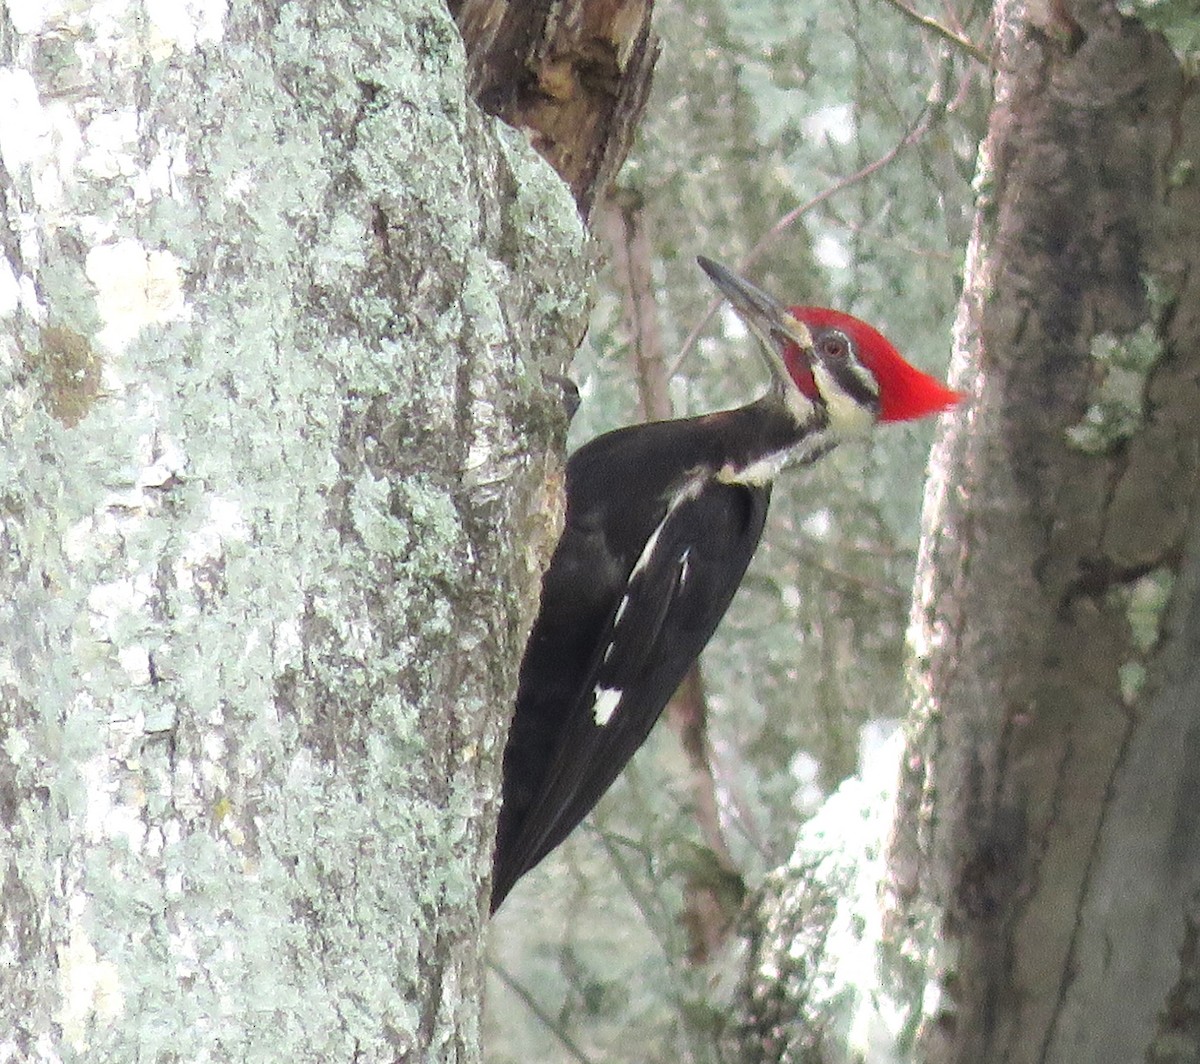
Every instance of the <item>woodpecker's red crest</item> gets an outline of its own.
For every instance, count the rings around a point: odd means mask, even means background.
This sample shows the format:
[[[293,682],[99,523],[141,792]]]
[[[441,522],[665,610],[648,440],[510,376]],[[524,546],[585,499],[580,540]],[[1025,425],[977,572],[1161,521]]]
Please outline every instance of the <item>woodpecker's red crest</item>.
[[[878,420],[882,422],[913,420],[939,412],[956,404],[962,396],[935,378],[915,368],[904,359],[886,337],[871,325],[847,313],[826,308],[806,306],[788,307],[791,315],[806,325],[812,334],[815,353],[826,358],[856,358],[872,375],[878,384],[879,406]],[[789,370],[798,387],[811,399],[819,398],[809,359],[793,341],[784,357]]]
[[[851,315],[823,307],[787,306],[712,260],[700,256],[699,263],[760,342],[774,379],[775,390],[799,421],[806,420],[813,402],[825,408],[829,429],[837,436],[867,430],[873,422],[910,420],[938,412],[954,404],[961,397],[939,381],[910,365],[878,330]]]

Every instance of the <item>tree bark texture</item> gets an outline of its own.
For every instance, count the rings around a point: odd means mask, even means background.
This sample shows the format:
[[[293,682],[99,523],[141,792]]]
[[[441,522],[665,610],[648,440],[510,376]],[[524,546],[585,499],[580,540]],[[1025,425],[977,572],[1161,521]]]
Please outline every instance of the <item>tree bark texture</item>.
[[[502,741],[540,571],[556,538],[563,413],[542,372],[561,372],[582,333],[586,303],[583,233],[568,191],[518,134],[483,116],[468,99],[462,42],[440,0],[348,6],[316,0],[285,5],[25,5],[0,11],[0,820],[0,1060],[479,1061],[480,938]]]
[[[913,988],[928,1008],[917,1055],[928,1062],[1093,1064],[1195,1060],[1200,1047],[1196,990],[1200,892],[1200,499],[1200,190],[1194,167],[1200,148],[1200,99],[1164,40],[1102,0],[1037,5],[1005,0],[999,4],[996,100],[982,157],[981,194],[959,322],[957,379],[970,398],[935,448],[915,616],[920,717],[909,744],[892,858],[899,942],[926,930],[934,944],[934,994]]]
[[[471,93],[485,110],[529,134],[534,145],[570,186],[584,220],[608,189],[626,157],[647,99],[660,43],[651,30],[652,0],[449,0],[468,49]]]

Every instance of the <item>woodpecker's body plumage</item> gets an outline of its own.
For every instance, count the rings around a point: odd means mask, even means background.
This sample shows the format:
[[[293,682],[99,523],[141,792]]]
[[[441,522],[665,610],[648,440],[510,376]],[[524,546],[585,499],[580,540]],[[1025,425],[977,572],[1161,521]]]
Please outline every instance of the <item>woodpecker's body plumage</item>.
[[[541,607],[522,662],[516,711],[504,757],[503,797],[494,866],[492,911],[498,907],[518,879],[561,842],[596,803],[646,737],[681,680],[712,635],[742,580],[763,531],[774,476],[784,467],[814,461],[844,436],[882,419],[897,420],[943,409],[955,395],[910,366],[871,327],[838,312],[784,307],[709,260],[700,261],[764,345],[775,378],[772,392],[752,404],[720,413],[617,429],[582,446],[567,463],[565,529],[543,580]]]

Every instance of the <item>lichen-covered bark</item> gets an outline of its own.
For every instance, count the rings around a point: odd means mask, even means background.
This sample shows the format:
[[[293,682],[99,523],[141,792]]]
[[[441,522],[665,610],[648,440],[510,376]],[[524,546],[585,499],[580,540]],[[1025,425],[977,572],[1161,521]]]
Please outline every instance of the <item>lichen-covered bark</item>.
[[[467,99],[461,39],[440,0],[347,6],[314,0],[303,4],[23,6],[0,13],[0,845],[0,1057],[18,1059],[301,1061],[478,1061],[479,942],[502,737],[520,652],[558,514],[555,452],[565,420],[541,373],[561,370],[584,326],[583,235],[569,193],[517,134],[482,116]]]
[[[901,946],[918,953],[922,926],[936,939],[930,978],[938,993],[912,988],[928,1007],[919,1053],[928,1062],[1080,1062],[1196,1059],[1196,1010],[1172,1007],[1196,981],[1194,941],[1200,912],[1200,840],[1193,821],[1200,804],[1200,656],[1198,497],[1200,440],[1200,192],[1193,170],[1200,144],[1200,103],[1164,40],[1102,0],[1043,6],[1004,1],[998,5],[998,80],[980,180],[981,199],[960,319],[958,382],[970,391],[969,405],[936,448],[915,617],[921,714],[910,741],[893,861]]]
[[[879,903],[879,882],[883,878],[890,813],[895,801],[898,732],[857,776],[846,781],[805,825],[788,863],[772,872],[747,905],[741,929],[746,942],[739,983],[732,999],[723,1047],[727,1064],[827,1064],[904,1059],[897,1051],[905,1010],[890,998],[892,987],[878,978],[883,912]]]

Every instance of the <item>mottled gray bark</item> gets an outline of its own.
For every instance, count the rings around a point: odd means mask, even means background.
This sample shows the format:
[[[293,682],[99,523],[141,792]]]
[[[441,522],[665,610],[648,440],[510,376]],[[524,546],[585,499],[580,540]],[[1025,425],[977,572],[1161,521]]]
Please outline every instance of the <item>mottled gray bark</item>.
[[[1194,1060],[1198,1051],[1196,930],[1200,925],[1200,665],[1200,513],[1200,190],[1193,171],[1200,145],[1200,103],[1163,39],[1101,0],[1042,6],[1000,2],[997,97],[983,156],[981,199],[960,319],[960,382],[970,390],[969,411],[951,426],[936,448],[915,617],[921,717],[907,753],[904,802],[893,856],[902,913],[936,937],[920,1059],[937,1062],[1110,1062]]]
[[[287,5],[29,6],[0,12],[0,854],[0,1058],[126,1061],[478,1061],[479,943],[503,729],[541,566],[555,533],[562,413],[541,372],[561,369],[584,327],[583,236],[569,192],[520,137],[481,115],[465,97],[462,43],[439,0],[349,6],[311,0]]]

